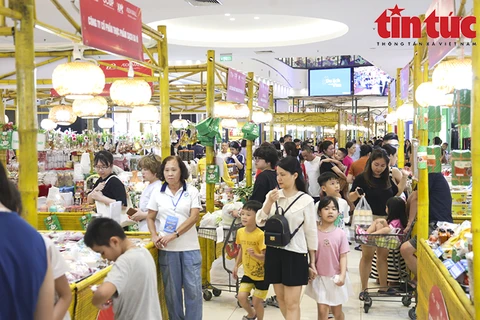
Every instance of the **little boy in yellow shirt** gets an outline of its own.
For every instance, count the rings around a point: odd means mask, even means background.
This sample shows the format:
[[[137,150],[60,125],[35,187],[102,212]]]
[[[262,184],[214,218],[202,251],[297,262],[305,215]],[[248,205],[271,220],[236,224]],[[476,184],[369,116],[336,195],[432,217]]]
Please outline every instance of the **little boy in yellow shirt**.
[[[262,203],[253,200],[246,202],[240,214],[243,227],[237,231],[236,242],[241,247],[237,257],[235,267],[233,271],[233,276],[237,279],[239,266],[243,263],[244,269],[244,275],[242,278],[238,295],[238,300],[243,309],[249,313],[241,319],[244,320],[255,320],[253,319],[263,320],[264,314],[264,301],[267,297],[269,284],[264,282],[264,264],[266,247],[264,241],[264,233],[256,225],[256,212],[262,208]],[[252,289],[255,289],[252,300],[253,304],[253,309],[248,300],[248,298]]]

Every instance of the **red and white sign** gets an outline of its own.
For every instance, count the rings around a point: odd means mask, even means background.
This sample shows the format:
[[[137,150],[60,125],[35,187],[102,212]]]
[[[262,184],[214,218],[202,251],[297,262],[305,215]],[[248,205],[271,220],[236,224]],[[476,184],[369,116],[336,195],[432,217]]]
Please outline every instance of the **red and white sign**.
[[[430,39],[436,39],[440,38],[451,39],[459,39],[462,35],[466,38],[472,39],[476,37],[476,32],[473,27],[476,23],[476,16],[471,16],[461,17],[455,16],[451,4],[453,0],[439,0],[430,7],[423,24],[425,25],[425,29],[427,34]],[[402,16],[402,12],[406,9],[395,5],[395,7],[384,10],[382,14],[375,20],[378,34],[381,38],[388,39],[402,39],[409,38],[416,39],[421,38],[421,35],[423,26],[419,16]]]
[[[227,85],[227,89],[226,100],[232,102],[241,103],[241,104],[245,103],[245,95],[246,75],[231,68],[228,69]]]
[[[268,109],[269,107],[269,86],[266,84],[261,82],[259,83],[258,98],[258,105],[261,107]]]
[[[127,57],[143,61],[142,34],[142,18],[141,9],[124,0],[82,0],[80,3],[80,8],[82,32],[83,43],[88,46]]]
[[[129,72],[117,69],[110,66],[99,64],[99,68],[100,67],[104,73],[106,78],[126,78]],[[134,72],[140,73],[146,76],[153,76],[153,71],[147,67],[137,64],[139,63],[132,62]],[[127,69],[129,68],[129,60],[100,60],[99,62],[107,63],[111,65]],[[106,83],[104,88],[100,96],[109,96],[112,83]],[[53,89],[50,90],[52,97],[60,97],[60,95]],[[152,88],[152,94],[153,92],[153,83],[149,81],[149,84]],[[140,77],[140,75],[135,74],[134,77]]]
[[[433,286],[430,292],[429,301],[429,308],[428,310],[429,320],[449,320],[449,317],[443,295],[441,291],[437,286]]]

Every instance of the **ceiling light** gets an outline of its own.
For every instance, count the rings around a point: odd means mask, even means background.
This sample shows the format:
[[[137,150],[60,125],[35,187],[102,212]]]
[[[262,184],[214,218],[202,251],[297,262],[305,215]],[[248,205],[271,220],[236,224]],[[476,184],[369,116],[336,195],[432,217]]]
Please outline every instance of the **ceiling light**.
[[[256,20],[259,20],[261,18],[257,16],[253,18]]]
[[[40,124],[41,128],[47,131],[50,131],[56,128],[57,126],[57,124],[51,120],[49,119],[43,119]]]
[[[114,122],[112,118],[104,117],[98,119],[98,126],[102,129],[110,129],[114,126]]]
[[[91,99],[85,100],[75,100],[73,103],[73,112],[79,117],[86,119],[93,119],[103,117],[106,113],[108,109],[108,104],[105,98],[101,97],[102,96],[98,96]]]
[[[225,16],[229,17],[231,14],[229,13],[225,13]]]
[[[72,106],[68,105],[56,105],[51,108],[49,112],[48,119],[49,119],[59,125],[66,126],[73,124],[77,119],[77,115],[73,112]]]
[[[230,21],[235,21],[235,18],[230,18]]]

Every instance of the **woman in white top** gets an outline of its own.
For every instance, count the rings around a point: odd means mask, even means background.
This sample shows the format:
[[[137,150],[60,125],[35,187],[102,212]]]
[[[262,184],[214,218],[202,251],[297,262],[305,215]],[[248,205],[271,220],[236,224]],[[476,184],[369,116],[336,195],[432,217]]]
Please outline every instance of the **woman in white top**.
[[[161,182],[159,178],[161,170],[161,158],[153,153],[148,155],[141,158],[138,164],[139,168],[141,168],[142,175],[144,182],[148,182],[147,186],[142,193],[140,199],[139,207],[136,213],[131,216],[131,219],[138,222],[140,232],[147,232],[149,231],[147,223],[148,209],[147,207],[153,191],[161,186]],[[158,217],[155,222],[157,230],[160,228],[160,222]]]
[[[199,217],[199,212],[202,207],[198,190],[185,182],[188,177],[188,170],[179,156],[169,156],[163,160],[160,172],[160,180],[164,182],[160,188],[154,190],[149,200],[147,221],[149,230],[152,236],[152,241],[159,250],[159,265],[165,287],[167,307],[170,319],[202,320],[202,314],[201,252],[195,225]],[[160,227],[158,230],[155,221],[158,217],[160,221]],[[185,312],[182,296],[183,291],[185,299]]]
[[[317,246],[316,218],[313,199],[306,193],[305,183],[302,176],[300,164],[296,158],[289,156],[280,161],[277,166],[277,181],[281,190],[276,189],[269,192],[262,209],[257,212],[257,222],[258,226],[264,226],[268,218],[275,214],[276,208],[275,201],[284,211],[295,201],[285,214],[285,217],[288,221],[291,234],[299,227],[297,232],[285,247],[277,247],[267,246],[265,260],[265,282],[273,284],[279,306],[285,319],[300,320],[300,302],[302,286],[307,284],[309,279],[309,266],[315,271],[315,253]]]

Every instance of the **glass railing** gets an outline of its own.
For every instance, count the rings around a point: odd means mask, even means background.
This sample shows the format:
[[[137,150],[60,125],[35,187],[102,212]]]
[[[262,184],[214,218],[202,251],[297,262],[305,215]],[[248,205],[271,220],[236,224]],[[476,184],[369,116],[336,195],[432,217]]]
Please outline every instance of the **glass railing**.
[[[276,59],[284,63],[293,68],[300,69],[311,69],[324,68],[347,67],[372,66],[372,64],[359,55],[342,55],[340,56],[332,56],[310,57],[298,57],[278,58]]]

